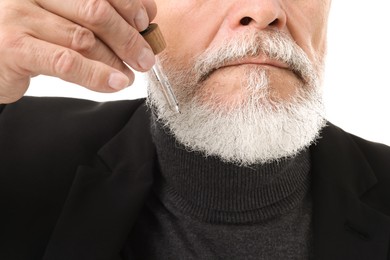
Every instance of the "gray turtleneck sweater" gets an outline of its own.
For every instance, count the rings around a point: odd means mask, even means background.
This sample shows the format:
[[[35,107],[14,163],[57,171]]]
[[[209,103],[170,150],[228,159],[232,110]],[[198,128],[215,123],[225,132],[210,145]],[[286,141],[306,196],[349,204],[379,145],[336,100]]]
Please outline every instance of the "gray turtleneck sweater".
[[[152,128],[152,134],[157,150],[159,162],[159,168],[153,190],[131,234],[123,252],[124,259],[273,259],[311,259],[312,249],[311,202],[309,190],[310,184],[310,160],[308,150],[295,157],[268,164],[243,167],[225,163],[214,157],[205,158],[202,154],[188,151],[183,147],[159,125],[155,124]]]

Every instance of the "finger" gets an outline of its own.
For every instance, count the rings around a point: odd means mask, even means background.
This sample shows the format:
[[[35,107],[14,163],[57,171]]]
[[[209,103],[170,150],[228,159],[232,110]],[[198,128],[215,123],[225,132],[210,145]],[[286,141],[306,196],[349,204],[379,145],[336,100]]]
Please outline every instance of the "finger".
[[[134,74],[130,78],[121,72],[103,63],[85,58],[80,54],[70,49],[60,46],[45,42],[35,38],[29,37],[21,45],[19,55],[24,61],[21,65],[16,65],[20,71],[27,71],[31,74],[42,74],[57,77],[69,82],[74,83],[95,91],[104,92],[115,92],[131,84],[134,80]]]
[[[146,9],[139,0],[107,0],[116,11],[117,13],[121,15],[123,19],[139,31],[143,31],[144,30],[148,27],[150,20]]]
[[[154,55],[150,47],[135,28],[130,25],[116,11],[110,3],[104,0],[87,0],[83,1],[75,0],[69,0],[65,1],[61,0],[38,0],[39,3],[46,9],[83,26],[91,30],[123,60],[133,68],[140,71],[147,71],[154,65],[155,61]],[[141,7],[139,0],[134,0],[130,2],[135,6],[139,6],[132,11],[133,13],[129,15],[135,18],[135,14]]]
[[[142,0],[142,3],[146,10],[150,21],[153,21],[157,14],[157,6],[154,0]]]
[[[134,10],[137,10],[139,3],[129,0],[108,0],[117,12],[130,24],[136,27],[140,32],[146,30],[149,24],[155,17],[157,13],[157,8],[156,4],[154,0],[143,0],[140,3],[140,10],[135,13],[134,14]]]
[[[129,72],[129,68],[124,64],[114,52],[98,39],[95,36],[91,31],[81,26],[71,22],[63,18],[46,11],[40,8],[34,8],[37,9],[32,12],[37,19],[33,19],[29,18],[29,26],[28,33],[32,36],[41,40],[66,47],[78,52],[84,56],[90,59],[99,61],[119,70],[125,74],[133,75]]]

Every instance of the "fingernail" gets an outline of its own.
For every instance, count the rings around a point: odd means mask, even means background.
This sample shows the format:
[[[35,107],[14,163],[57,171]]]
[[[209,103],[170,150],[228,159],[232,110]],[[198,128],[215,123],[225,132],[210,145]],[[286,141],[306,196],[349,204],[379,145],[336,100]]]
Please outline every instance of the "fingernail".
[[[128,86],[129,85],[129,81],[128,77],[122,74],[117,72],[113,72],[110,76],[108,82],[109,86],[114,89],[116,90],[120,90]]]
[[[142,69],[147,70],[151,69],[155,62],[155,56],[153,52],[149,48],[146,48],[142,49],[139,56],[138,57],[138,64]]]
[[[146,30],[149,25],[149,19],[147,14],[144,8],[140,8],[140,9],[136,15],[134,19],[134,22],[138,30],[138,31],[142,31]]]

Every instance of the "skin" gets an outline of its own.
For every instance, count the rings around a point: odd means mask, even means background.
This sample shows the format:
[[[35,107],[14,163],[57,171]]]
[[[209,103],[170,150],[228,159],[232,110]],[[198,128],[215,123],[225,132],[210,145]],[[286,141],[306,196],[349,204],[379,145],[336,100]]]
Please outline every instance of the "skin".
[[[152,67],[155,61],[149,46],[138,33],[146,28],[147,24],[155,18],[158,4],[159,11],[155,21],[159,23],[168,43],[167,53],[177,65],[188,66],[194,57],[209,47],[218,45],[225,39],[247,30],[282,30],[290,35],[312,60],[317,56],[321,57],[325,51],[326,29],[328,14],[331,0],[209,0],[157,0],[78,0],[0,0],[0,104],[13,102],[22,97],[29,85],[31,77],[41,74],[57,77],[99,92],[115,92],[131,84],[134,79],[134,74],[122,61],[139,71],[147,71]],[[265,66],[270,72],[271,83],[280,96],[286,97],[293,92],[299,80],[289,70],[252,61],[247,63],[220,69],[213,73],[204,86],[217,95],[229,98],[239,94],[238,82],[246,66]],[[250,22],[246,25],[239,23],[243,17],[250,17]]]
[[[122,62],[124,61],[134,69],[140,71],[147,71],[154,65],[155,59],[150,47],[138,32],[144,30],[155,16],[157,11],[154,0],[7,0],[0,0],[0,104],[13,102],[21,98],[29,86],[30,78],[40,74],[54,76],[99,92],[115,92],[131,84],[134,79],[134,73]]]
[[[242,0],[238,1],[228,0],[187,0],[183,1],[171,0],[157,0],[158,12],[155,20],[160,26],[167,42],[168,47],[165,52],[172,64],[166,64],[166,66],[190,66],[196,56],[200,54],[209,47],[218,46],[226,39],[233,38],[237,35],[249,30],[279,30],[288,34],[304,51],[312,62],[323,58],[326,48],[327,23],[331,0]],[[233,66],[226,67],[216,70],[206,82],[204,88],[220,99],[230,101],[235,98],[241,96],[240,77],[244,71],[252,66],[262,66],[267,69],[271,87],[279,98],[286,99],[294,93],[301,80],[289,70],[280,66],[262,61],[260,56],[257,60],[247,60]]]

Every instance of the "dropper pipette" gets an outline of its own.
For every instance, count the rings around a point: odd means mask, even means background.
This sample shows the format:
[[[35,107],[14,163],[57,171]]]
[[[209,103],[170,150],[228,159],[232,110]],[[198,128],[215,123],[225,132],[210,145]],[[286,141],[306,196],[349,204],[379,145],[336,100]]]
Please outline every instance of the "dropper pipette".
[[[165,98],[168,103],[170,108],[176,113],[180,113],[179,105],[169,82],[167,78],[163,72],[160,69],[158,62],[158,58],[156,58],[156,64],[152,68],[153,73],[160,85]],[[166,48],[166,44],[161,32],[157,24],[151,23],[147,29],[141,32],[141,34],[151,47],[155,55],[159,54],[161,52]]]

